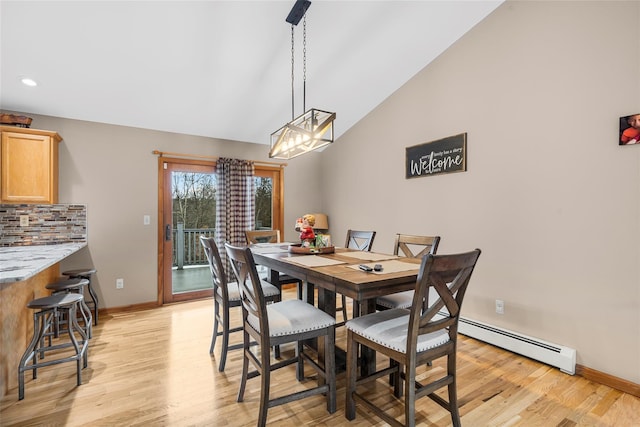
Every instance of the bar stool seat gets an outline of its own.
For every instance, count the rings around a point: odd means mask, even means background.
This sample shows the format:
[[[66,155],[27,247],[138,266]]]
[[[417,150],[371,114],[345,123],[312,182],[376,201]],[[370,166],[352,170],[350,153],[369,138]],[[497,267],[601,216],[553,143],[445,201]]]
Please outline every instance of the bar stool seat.
[[[69,270],[62,272],[62,275],[67,276],[70,278],[81,278],[86,279],[90,282],[87,287],[92,300],[91,302],[86,302],[87,305],[92,305],[93,309],[93,319],[94,325],[98,325],[98,312],[99,302],[98,297],[95,291],[91,285],[91,275],[95,274],[98,271],[94,268],[85,268],[83,269],[77,269]]]
[[[31,341],[22,357],[18,368],[19,392],[19,400],[24,399],[24,371],[33,370],[33,379],[37,379],[37,368],[73,361],[77,363],[77,386],[82,384],[81,370],[87,367],[88,359],[87,354],[88,338],[84,330],[77,322],[77,310],[84,298],[80,293],[59,293],[50,296],[32,300],[27,304],[27,308],[38,310],[34,314],[34,334]],[[69,338],[69,342],[56,343],[45,346],[43,337],[49,333],[54,325],[55,319],[61,312],[68,314],[69,324],[67,331]],[[73,347],[73,355],[43,361],[45,352],[62,349]],[[76,333],[80,336],[81,340],[76,339]],[[37,359],[40,354],[40,360]]]
[[[66,293],[78,293],[84,296],[84,288],[89,285],[89,279],[79,278],[70,279],[64,278],[56,282],[46,285],[45,288],[53,292],[51,294]],[[85,328],[85,332],[89,338],[92,338],[92,313],[86,303],[84,297],[80,303],[80,313],[83,319]],[[56,332],[55,336],[58,336],[59,332],[59,322],[56,322]]]

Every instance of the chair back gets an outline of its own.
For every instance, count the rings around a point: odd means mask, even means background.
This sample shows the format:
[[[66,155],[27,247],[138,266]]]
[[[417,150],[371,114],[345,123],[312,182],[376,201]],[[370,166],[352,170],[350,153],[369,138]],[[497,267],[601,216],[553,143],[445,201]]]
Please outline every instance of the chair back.
[[[435,255],[440,241],[440,236],[424,236],[401,234],[396,234],[394,249],[394,255],[399,255],[411,258],[422,258],[424,255],[429,254]]]
[[[371,251],[373,243],[376,233],[375,231],[368,231],[348,230],[346,238],[345,248],[356,249],[362,251]]]
[[[226,274],[225,274],[221,257],[216,243],[214,237],[200,236],[200,241],[204,249],[210,269],[212,278],[214,295],[218,293],[223,297],[225,301],[229,300]]]
[[[481,252],[479,248],[471,252],[447,255],[433,255],[429,254],[423,257],[416,285],[409,323],[409,334],[407,344],[407,351],[416,351],[418,336],[429,333],[447,329],[451,340],[455,346],[457,335],[458,323],[461,307],[471,276]],[[436,301],[428,301],[431,288],[436,291],[438,297]],[[442,312],[436,317],[442,307],[446,307],[446,313]],[[436,294],[431,292],[432,296]]]
[[[280,230],[246,230],[245,233],[247,244],[266,243],[280,243]]]
[[[243,312],[243,322],[246,328],[248,319],[254,317],[258,319],[260,329],[258,333],[267,340],[261,342],[268,342],[269,332],[265,298],[261,283],[250,248],[245,246],[239,247],[225,243],[226,251],[234,274],[238,283]]]

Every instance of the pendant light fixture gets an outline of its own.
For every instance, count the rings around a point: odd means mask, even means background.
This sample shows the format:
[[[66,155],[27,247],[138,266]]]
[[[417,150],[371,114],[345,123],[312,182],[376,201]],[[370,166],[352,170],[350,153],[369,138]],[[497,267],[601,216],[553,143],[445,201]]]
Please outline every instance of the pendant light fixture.
[[[325,146],[334,141],[333,123],[337,114],[313,108],[306,110],[306,18],[305,14],[311,3],[309,0],[297,0],[286,19],[291,25],[291,86],[292,120],[271,134],[271,146],[269,154],[269,158],[290,159]],[[306,111],[301,115],[295,118],[294,86],[294,29],[303,17],[303,111]]]

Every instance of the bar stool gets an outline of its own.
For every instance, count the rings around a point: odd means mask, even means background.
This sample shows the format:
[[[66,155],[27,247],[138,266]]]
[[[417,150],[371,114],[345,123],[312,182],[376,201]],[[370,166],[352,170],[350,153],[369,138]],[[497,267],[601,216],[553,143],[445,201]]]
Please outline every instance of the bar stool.
[[[77,385],[82,385],[81,370],[87,367],[88,359],[87,353],[88,339],[84,331],[77,322],[77,309],[84,298],[80,293],[60,293],[30,301],[26,307],[39,311],[34,312],[34,334],[31,341],[21,359],[18,370],[19,390],[19,400],[24,399],[24,371],[33,370],[33,379],[37,379],[37,368],[73,361],[77,362]],[[44,336],[50,332],[58,315],[66,312],[69,320],[67,331],[71,342],[44,345]],[[45,352],[69,347],[73,347],[74,353],[70,356],[57,358],[52,360],[41,361]],[[82,339],[78,341],[75,335],[76,331]],[[40,353],[40,362],[36,359]]]
[[[70,278],[81,278],[89,280],[88,290],[92,300],[91,304],[93,305],[93,317],[94,325],[98,325],[98,308],[99,304],[98,297],[91,285],[91,275],[96,273],[98,271],[93,268],[89,268],[85,269],[66,270],[61,274]]]
[[[84,289],[89,283],[89,279],[77,278],[72,279],[66,279],[46,285],[46,289],[52,290],[52,294],[65,293],[78,293],[84,296]],[[80,303],[80,311],[85,327],[85,332],[88,338],[92,338],[92,313],[86,303],[84,297]],[[57,337],[60,331],[59,326],[60,322],[56,318],[55,327],[55,336]]]

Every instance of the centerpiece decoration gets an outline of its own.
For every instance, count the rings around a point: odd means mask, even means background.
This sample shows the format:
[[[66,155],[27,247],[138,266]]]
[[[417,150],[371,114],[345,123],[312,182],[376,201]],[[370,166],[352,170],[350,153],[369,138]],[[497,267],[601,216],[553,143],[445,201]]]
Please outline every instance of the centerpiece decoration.
[[[335,252],[335,247],[331,245],[330,235],[326,234],[315,234],[314,226],[316,221],[314,214],[306,214],[302,217],[297,219],[295,229],[300,231],[300,244],[291,244],[288,250],[293,253],[306,254],[331,253]]]

